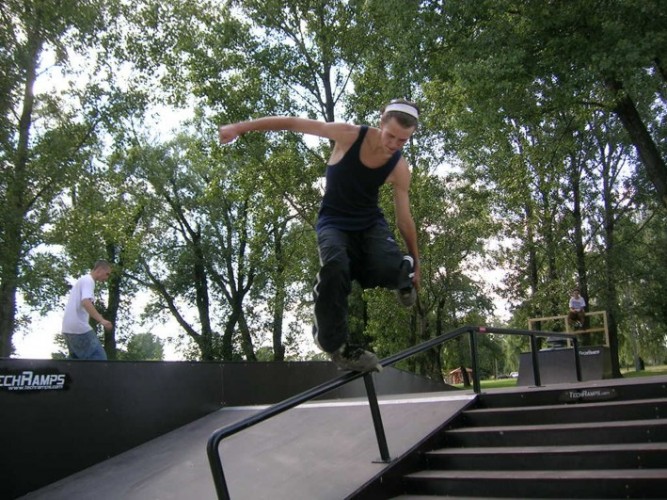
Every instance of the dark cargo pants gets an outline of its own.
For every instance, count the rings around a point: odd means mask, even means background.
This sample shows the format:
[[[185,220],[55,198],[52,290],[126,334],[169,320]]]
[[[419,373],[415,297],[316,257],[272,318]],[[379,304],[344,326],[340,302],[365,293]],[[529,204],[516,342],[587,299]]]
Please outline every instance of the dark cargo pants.
[[[348,337],[348,296],[351,290],[351,281],[356,279],[363,288],[383,287],[390,289],[399,289],[411,286],[410,274],[412,270],[398,246],[390,230],[382,223],[363,231],[344,231],[332,228],[321,229],[318,233],[318,244],[320,267],[314,288],[314,309],[315,321],[313,330],[314,340],[324,352],[334,352],[346,342]]]

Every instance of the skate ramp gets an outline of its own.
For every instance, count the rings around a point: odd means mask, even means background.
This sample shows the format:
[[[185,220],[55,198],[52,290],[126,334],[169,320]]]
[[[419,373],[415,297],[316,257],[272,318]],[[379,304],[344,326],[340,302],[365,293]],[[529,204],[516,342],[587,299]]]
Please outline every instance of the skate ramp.
[[[306,403],[238,433],[221,442],[220,449],[225,476],[232,499],[299,499],[338,500],[352,493],[388,465],[379,462],[379,452],[368,404],[363,398]],[[241,420],[265,408],[265,406],[242,406],[224,408],[89,468],[21,497],[27,500],[89,500],[124,500],[215,499],[216,495],[206,454],[206,441],[215,430]],[[469,403],[476,396],[464,393],[439,392],[380,397],[380,407],[391,458],[399,457]]]
[[[4,481],[0,481],[0,498],[12,499],[39,489],[166,434],[223,408],[251,405],[275,404],[341,375],[333,363],[325,362],[207,362],[145,362],[0,359],[0,458],[0,469],[4,474]],[[377,393],[381,395],[451,391],[455,388],[388,367],[375,379]],[[357,379],[319,398],[329,400],[362,397],[366,395],[363,380]]]

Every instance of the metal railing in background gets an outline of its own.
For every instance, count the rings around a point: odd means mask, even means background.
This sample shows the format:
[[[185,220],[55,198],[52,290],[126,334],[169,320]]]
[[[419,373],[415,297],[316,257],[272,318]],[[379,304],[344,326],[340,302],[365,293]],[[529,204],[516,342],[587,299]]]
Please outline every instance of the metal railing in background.
[[[207,454],[218,498],[222,500],[231,500],[224,475],[219,449],[220,441],[230,436],[347,384],[363,376],[379,449],[381,460],[387,463],[391,461],[374,384],[371,373],[350,372],[289,398],[243,420],[217,430],[210,437],[207,444]],[[464,326],[384,359],[379,362],[384,367],[393,365],[398,362],[424,352],[445,342],[463,335],[469,334],[474,393],[480,394],[481,390],[478,366],[478,346],[477,335],[492,333],[496,334],[529,336],[530,340],[533,372],[535,386],[541,386],[537,338],[542,337],[564,338],[573,341],[575,365],[577,381],[581,381],[581,369],[578,351],[578,341],[574,335],[558,332],[548,332],[480,326]]]

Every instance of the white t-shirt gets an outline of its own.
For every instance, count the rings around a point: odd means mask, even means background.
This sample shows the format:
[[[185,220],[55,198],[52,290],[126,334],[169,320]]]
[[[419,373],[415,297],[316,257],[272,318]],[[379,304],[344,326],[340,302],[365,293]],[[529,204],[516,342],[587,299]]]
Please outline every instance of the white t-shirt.
[[[581,296],[577,297],[579,298],[571,297],[569,303],[569,307],[575,309],[584,309],[586,305],[585,299]]]
[[[94,300],[94,292],[95,282],[91,275],[89,274],[78,279],[71,289],[65,311],[62,327],[62,333],[79,334],[86,333],[92,329],[89,323],[89,315],[82,305],[84,299]]]

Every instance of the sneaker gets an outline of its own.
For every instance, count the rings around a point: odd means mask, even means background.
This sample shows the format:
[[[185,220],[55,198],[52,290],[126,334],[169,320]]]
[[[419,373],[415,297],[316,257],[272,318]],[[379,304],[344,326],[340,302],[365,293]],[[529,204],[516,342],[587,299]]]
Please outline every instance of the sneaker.
[[[401,289],[396,291],[397,298],[399,303],[403,306],[407,308],[411,307],[416,303],[417,293],[413,286],[409,288]]]
[[[382,371],[382,367],[376,355],[359,347],[353,347],[345,344],[340,349],[330,354],[331,360],[342,370],[362,372]]]
[[[417,293],[413,285],[404,288],[396,290],[397,298],[401,305],[408,308],[413,306],[415,304],[417,297]],[[413,257],[409,255],[405,255],[404,260],[408,262],[410,266],[410,271],[408,276],[411,280],[414,276],[414,261]]]

